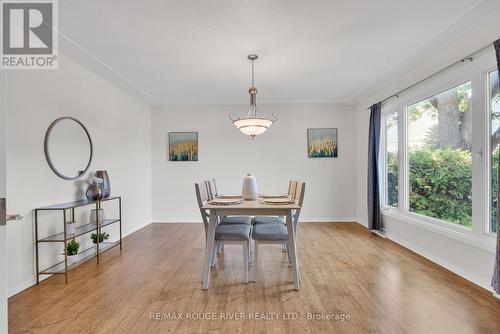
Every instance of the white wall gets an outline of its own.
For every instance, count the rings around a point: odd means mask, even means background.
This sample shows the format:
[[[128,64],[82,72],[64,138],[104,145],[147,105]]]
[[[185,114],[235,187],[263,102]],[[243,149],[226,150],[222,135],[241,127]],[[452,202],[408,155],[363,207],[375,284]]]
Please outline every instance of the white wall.
[[[461,32],[460,36],[450,36],[450,40],[437,46],[434,54],[428,57],[422,62],[401,70],[398,75],[381,80],[374,86],[366,91],[356,107],[355,115],[356,147],[356,211],[359,222],[367,227],[367,210],[366,205],[367,181],[367,155],[369,112],[366,108],[370,105],[416,82],[437,70],[446,66],[456,61],[499,37],[500,25],[498,10],[490,16],[474,23],[468,27],[467,31]],[[493,249],[475,246],[470,243],[461,241],[425,228],[423,224],[412,222],[402,217],[389,217],[383,212],[385,226],[387,230],[387,237],[487,289],[491,290],[490,283],[493,268],[494,258]]]
[[[23,221],[9,224],[8,229],[9,265],[9,291],[13,294],[35,283],[34,235],[33,208],[80,199],[83,195],[84,186],[81,181],[66,181],[56,176],[49,168],[44,156],[43,146],[45,131],[51,122],[60,116],[72,116],[82,121],[87,127],[93,139],[95,156],[90,171],[105,169],[109,172],[113,195],[123,196],[123,231],[126,235],[150,223],[151,202],[150,117],[150,107],[131,95],[114,86],[68,58],[60,55],[59,70],[21,71],[8,72],[8,139],[7,164],[8,180],[7,191],[9,213],[18,213],[25,217]],[[42,233],[49,234],[62,231],[61,215],[47,215],[40,221]],[[64,245],[58,244],[54,246],[44,246],[40,266],[45,267],[55,262]],[[79,210],[78,218],[83,221],[88,219],[88,212]],[[110,207],[107,212],[109,217],[116,214]],[[111,235],[117,237],[116,228]]]
[[[152,213],[154,222],[193,222],[201,220],[194,193],[194,183],[204,178],[214,177],[219,184],[220,191],[226,193],[241,193],[242,177],[249,172],[256,176],[261,192],[287,192],[288,180],[294,178],[304,180],[307,184],[304,208],[301,214],[301,221],[335,221],[344,220],[353,221],[355,209],[354,196],[355,177],[354,168],[354,151],[355,147],[354,116],[352,108],[325,104],[269,104],[260,106],[260,114],[269,115],[273,112],[279,113],[279,120],[271,126],[269,131],[253,140],[239,132],[227,117],[230,112],[235,112],[239,115],[246,113],[248,106],[244,104],[238,105],[230,105],[184,104],[152,109],[152,176],[153,180]],[[308,159],[307,154],[307,144],[306,129],[316,127],[338,127],[339,157],[330,159]],[[169,131],[199,131],[199,162],[169,162],[167,154],[167,137]]]

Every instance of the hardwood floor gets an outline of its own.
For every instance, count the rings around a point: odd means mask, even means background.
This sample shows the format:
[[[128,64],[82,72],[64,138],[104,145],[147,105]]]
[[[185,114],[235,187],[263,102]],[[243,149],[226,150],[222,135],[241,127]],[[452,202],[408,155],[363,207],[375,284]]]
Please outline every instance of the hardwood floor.
[[[260,246],[261,269],[257,283],[243,284],[242,247],[227,246],[212,273],[211,287],[207,292],[201,289],[201,275],[203,256],[203,228],[201,224],[152,224],[126,238],[122,255],[117,248],[105,254],[99,267],[94,261],[85,263],[70,273],[68,284],[64,284],[64,277],[55,276],[9,299],[9,326],[12,333],[24,332],[49,333],[89,333],[102,332],[125,333],[406,333],[498,333],[500,329],[500,302],[487,291],[390,241],[373,234],[356,223],[308,223],[299,226],[299,251],[302,267],[302,289],[299,293],[293,290],[291,270],[286,261],[286,256],[277,245]],[[307,320],[308,313],[349,315],[347,320]],[[188,320],[187,317],[208,316],[215,312],[215,320]],[[248,317],[269,316],[279,312],[280,319],[256,320]],[[223,320],[221,316],[244,316],[246,320]],[[164,319],[174,313],[184,320]],[[151,320],[151,313],[157,313],[162,320]]]

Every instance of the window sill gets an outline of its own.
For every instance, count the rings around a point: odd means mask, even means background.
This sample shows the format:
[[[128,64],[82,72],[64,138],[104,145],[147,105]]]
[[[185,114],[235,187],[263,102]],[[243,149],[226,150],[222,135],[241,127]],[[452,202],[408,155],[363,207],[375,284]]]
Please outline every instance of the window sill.
[[[425,221],[426,220],[419,219],[418,215],[404,214],[397,210],[392,208],[382,208],[382,215],[396,220],[401,222],[408,223],[431,232],[433,232],[441,235],[478,248],[494,254],[496,251],[496,235],[488,234],[477,235],[473,234],[473,231],[461,226],[454,226],[446,227],[441,224],[437,224]]]

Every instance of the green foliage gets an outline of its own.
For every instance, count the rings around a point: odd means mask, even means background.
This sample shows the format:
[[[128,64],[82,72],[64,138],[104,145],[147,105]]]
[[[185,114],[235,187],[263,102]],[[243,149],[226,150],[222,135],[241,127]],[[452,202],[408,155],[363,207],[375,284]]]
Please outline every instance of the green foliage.
[[[104,232],[100,232],[102,233],[99,233],[99,243],[101,243],[105,240],[108,240],[109,238],[109,234]],[[97,244],[97,235],[96,233],[92,233],[91,236],[92,242],[95,244]]]
[[[66,246],[66,255],[70,256],[78,254],[79,246],[80,248],[80,243],[73,239],[69,241]]]
[[[387,196],[388,204],[392,206],[398,206],[398,158],[397,153],[387,152]]]
[[[429,115],[432,119],[436,119],[437,117],[439,107],[437,101],[437,97],[443,94],[455,94],[457,99],[458,105],[458,111],[462,113],[469,111],[470,106],[471,86],[471,82],[467,82],[465,83],[442,93],[421,101],[408,107],[408,117],[410,122],[414,122],[418,120],[425,114]]]
[[[465,226],[471,227],[472,207],[472,180],[471,153],[467,151],[447,148],[447,149],[420,148],[409,152],[409,161],[410,211]],[[397,159],[391,157],[388,162],[388,179],[397,178]],[[397,187],[389,187],[389,203],[397,199]]]
[[[496,225],[497,212],[498,200],[497,196],[498,188],[498,175],[499,153],[499,148],[497,147],[493,152],[492,156],[491,167],[491,203],[490,228],[493,233],[497,231]]]

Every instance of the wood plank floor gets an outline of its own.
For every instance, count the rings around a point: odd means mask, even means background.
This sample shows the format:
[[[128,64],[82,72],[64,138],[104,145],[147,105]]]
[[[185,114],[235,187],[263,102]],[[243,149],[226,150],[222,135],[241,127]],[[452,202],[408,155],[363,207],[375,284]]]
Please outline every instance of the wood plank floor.
[[[227,246],[212,273],[211,288],[203,292],[200,281],[203,255],[203,229],[201,224],[152,224],[125,238],[123,253],[115,249],[103,255],[103,260],[99,266],[93,261],[85,263],[70,273],[68,284],[64,284],[64,277],[55,276],[9,299],[9,324],[11,333],[94,333],[98,332],[123,333],[402,333],[500,333],[500,301],[487,292],[437,265],[391,242],[373,234],[356,223],[308,223],[299,226],[299,249],[302,266],[302,291],[294,292],[286,256],[277,245],[265,245],[260,248],[261,268],[257,283],[244,284],[241,247]],[[347,320],[307,320],[308,313],[349,315]],[[239,313],[245,320],[222,320],[221,313],[229,316]],[[279,319],[257,320],[248,317],[269,316],[280,313]],[[182,320],[165,319],[170,313],[181,313]],[[158,313],[164,320],[151,320],[151,313]],[[188,320],[187,316],[207,318],[203,320]]]

